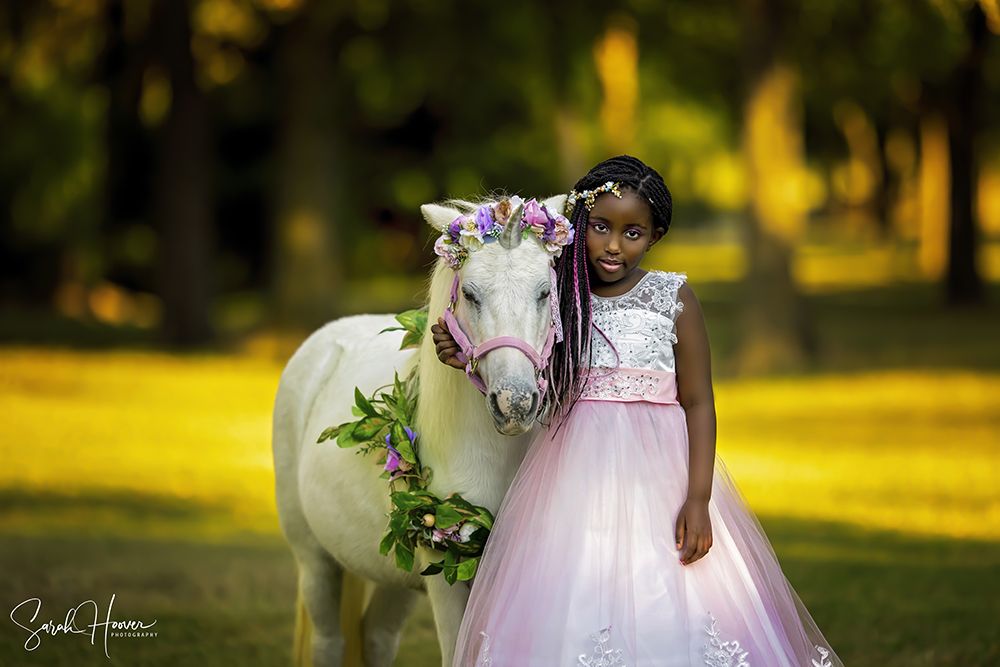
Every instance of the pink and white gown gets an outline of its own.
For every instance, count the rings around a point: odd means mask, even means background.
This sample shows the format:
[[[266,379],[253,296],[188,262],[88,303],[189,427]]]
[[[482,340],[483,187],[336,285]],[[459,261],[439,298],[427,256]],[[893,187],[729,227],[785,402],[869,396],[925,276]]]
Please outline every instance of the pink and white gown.
[[[842,667],[781,571],[768,540],[720,461],[716,464],[710,511],[715,543],[706,557],[689,566],[682,566],[674,541],[676,516],[686,497],[688,478],[688,437],[684,410],[677,402],[673,348],[675,322],[683,307],[676,294],[686,277],[676,273],[648,272],[627,294],[609,298],[592,296],[593,320],[614,347],[594,331],[593,344],[594,377],[563,427],[540,434],[531,447],[501,507],[477,575],[458,638],[454,667],[765,667]]]

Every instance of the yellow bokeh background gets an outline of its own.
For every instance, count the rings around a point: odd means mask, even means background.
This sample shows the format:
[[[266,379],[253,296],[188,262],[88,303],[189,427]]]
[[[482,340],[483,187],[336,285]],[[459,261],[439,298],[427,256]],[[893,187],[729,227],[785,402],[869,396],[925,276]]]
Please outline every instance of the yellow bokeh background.
[[[0,517],[0,531],[32,534],[58,530],[228,539],[239,533],[277,534],[270,445],[271,406],[282,366],[270,357],[257,355],[205,355],[183,356],[138,352],[80,352],[28,348],[0,349],[0,468],[0,491],[62,499],[58,512],[32,503],[12,504]],[[720,453],[756,511],[761,515],[836,522],[921,535],[1000,540],[1000,501],[998,467],[1000,456],[1000,375],[967,371],[891,371],[781,379],[726,380],[717,382]],[[142,521],[121,510],[131,502],[161,504],[173,500],[197,511],[165,514],[161,521]],[[116,503],[95,502],[112,494]]]

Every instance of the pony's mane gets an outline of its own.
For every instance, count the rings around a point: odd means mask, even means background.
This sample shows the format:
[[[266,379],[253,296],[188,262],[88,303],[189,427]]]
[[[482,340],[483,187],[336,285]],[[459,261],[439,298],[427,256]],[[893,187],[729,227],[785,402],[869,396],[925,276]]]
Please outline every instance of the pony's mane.
[[[464,199],[454,198],[443,201],[444,205],[451,206],[467,214],[476,211],[480,206],[496,204],[505,199],[509,199],[511,195],[501,189],[492,191],[483,195],[477,195]]]

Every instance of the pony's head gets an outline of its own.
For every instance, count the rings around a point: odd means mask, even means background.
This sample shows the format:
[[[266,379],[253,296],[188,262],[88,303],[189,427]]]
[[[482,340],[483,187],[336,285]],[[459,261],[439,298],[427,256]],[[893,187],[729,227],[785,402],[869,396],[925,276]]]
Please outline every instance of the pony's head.
[[[533,234],[528,226],[522,231],[525,204],[517,198],[473,204],[452,200],[445,205],[429,204],[420,207],[426,220],[444,236],[437,246],[442,262],[453,268],[445,273],[457,275],[458,285],[454,307],[454,316],[472,346],[478,347],[500,338],[505,343],[478,356],[475,369],[484,386],[485,399],[497,430],[506,435],[519,435],[530,428],[538,412],[542,398],[539,385],[540,372],[524,349],[529,348],[539,355],[543,353],[552,325],[550,294],[555,287],[550,280],[554,244],[543,242],[540,231]],[[561,215],[566,201],[565,194],[546,199],[542,208],[530,201],[527,208],[540,220],[539,214],[565,222]],[[449,243],[449,229],[453,238],[460,238],[457,226],[464,222],[468,239],[462,239],[461,246],[450,249],[460,253],[460,257],[442,250],[442,242]],[[497,220],[492,236],[481,232],[489,226],[485,214],[492,214]],[[478,214],[482,218],[478,231],[471,222]],[[556,232],[552,227],[544,235],[550,239]],[[565,241],[565,227],[560,227],[561,241]]]

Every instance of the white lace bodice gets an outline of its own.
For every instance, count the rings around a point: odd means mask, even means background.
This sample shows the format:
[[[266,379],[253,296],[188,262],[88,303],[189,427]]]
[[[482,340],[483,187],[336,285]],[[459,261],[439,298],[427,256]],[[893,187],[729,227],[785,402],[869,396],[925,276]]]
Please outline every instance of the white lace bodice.
[[[596,329],[592,333],[591,368],[598,369],[628,368],[672,372],[676,371],[672,345],[677,342],[675,327],[677,316],[682,312],[683,304],[678,298],[678,290],[687,278],[684,274],[650,271],[627,293],[614,297],[591,296],[591,300],[594,325],[612,342],[614,349]]]

